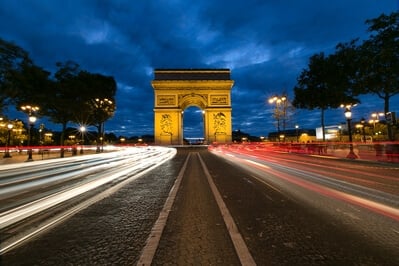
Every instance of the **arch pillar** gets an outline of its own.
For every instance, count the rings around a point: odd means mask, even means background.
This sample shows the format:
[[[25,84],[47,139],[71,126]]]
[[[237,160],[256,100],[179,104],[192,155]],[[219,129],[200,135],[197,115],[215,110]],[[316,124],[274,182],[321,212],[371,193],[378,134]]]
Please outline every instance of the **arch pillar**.
[[[197,106],[203,111],[204,133],[204,141],[209,144],[214,142],[223,143],[228,143],[232,141],[231,108],[231,91],[234,81],[230,79],[230,70],[226,69],[173,70],[165,69],[163,70],[159,69],[155,71],[155,77],[151,84],[154,89],[155,98],[154,109],[154,133],[155,143],[159,145],[183,145],[183,111],[190,106]]]

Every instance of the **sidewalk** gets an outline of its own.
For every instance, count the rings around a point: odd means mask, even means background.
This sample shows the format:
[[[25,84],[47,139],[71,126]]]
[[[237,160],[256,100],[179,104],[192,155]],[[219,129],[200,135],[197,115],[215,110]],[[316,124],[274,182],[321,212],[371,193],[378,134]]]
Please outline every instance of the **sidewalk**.
[[[11,158],[4,158],[4,154],[0,154],[0,167],[5,164],[24,163],[29,163],[28,159],[28,155],[26,151],[21,151],[23,152],[10,152]],[[54,151],[44,151],[43,153],[39,153],[36,151],[32,153],[32,157],[33,161],[37,161],[49,159],[53,159],[60,158],[60,153],[59,149]],[[90,154],[95,154],[95,150],[84,150],[84,154],[80,154],[79,150],[76,156],[80,156]],[[72,157],[72,151],[68,150],[65,150],[64,155],[64,157]]]

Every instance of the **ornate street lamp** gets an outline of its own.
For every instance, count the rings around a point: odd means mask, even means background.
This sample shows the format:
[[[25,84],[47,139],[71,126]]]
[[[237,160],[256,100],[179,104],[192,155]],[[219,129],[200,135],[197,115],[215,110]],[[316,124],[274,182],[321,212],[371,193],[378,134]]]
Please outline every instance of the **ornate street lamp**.
[[[279,142],[280,140],[280,120],[282,117],[283,123],[283,135],[285,130],[285,129],[287,102],[287,97],[283,95],[284,96],[276,96],[269,98],[268,102],[271,104],[275,104],[275,111],[274,116],[277,121],[277,133],[279,137]]]
[[[96,152],[98,153],[103,151],[104,139],[104,122],[109,118],[111,113],[113,113],[115,109],[115,105],[113,101],[107,98],[99,99],[101,98],[97,98],[92,101],[96,110],[95,119],[97,120],[98,126],[97,147]]]
[[[384,115],[384,113],[382,112],[376,112],[371,114],[371,119],[369,121],[370,124],[373,124],[373,135],[375,135],[376,122],[377,123],[379,123],[380,119],[380,117],[383,117]]]
[[[10,142],[12,127],[13,129],[13,124],[9,123],[8,123],[7,127],[8,131],[8,135],[7,138],[5,154],[4,154],[3,158],[10,158],[12,157],[9,151]]]
[[[349,137],[349,145],[350,151],[348,155],[347,154],[347,158],[354,159],[358,158],[356,154],[354,153],[353,148],[352,137],[351,124],[351,120],[352,114],[350,108],[351,107],[346,107],[345,111],[344,113],[347,120],[348,133]]]
[[[39,110],[39,106],[25,105],[20,107],[22,111],[28,114],[28,124],[29,122],[28,129],[28,157],[27,161],[33,161],[32,155],[31,140],[32,136],[31,136],[34,124],[35,123],[37,119],[33,114]]]

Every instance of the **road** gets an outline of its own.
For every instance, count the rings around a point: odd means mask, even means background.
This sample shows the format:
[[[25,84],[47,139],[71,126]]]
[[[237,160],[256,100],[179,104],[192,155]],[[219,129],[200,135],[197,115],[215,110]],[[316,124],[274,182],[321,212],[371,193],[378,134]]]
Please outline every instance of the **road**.
[[[155,265],[217,264],[232,265],[249,264],[268,265],[399,265],[399,190],[397,165],[343,160],[276,152],[253,146],[220,146],[209,151],[203,148],[179,149],[176,156],[161,165],[126,183],[65,219],[49,226],[35,237],[20,244],[1,255],[5,265],[51,265],[58,264],[87,265],[110,264],[126,265],[151,263]],[[45,211],[47,219],[52,211]],[[160,238],[152,243],[151,238]],[[7,235],[17,232],[10,230]]]

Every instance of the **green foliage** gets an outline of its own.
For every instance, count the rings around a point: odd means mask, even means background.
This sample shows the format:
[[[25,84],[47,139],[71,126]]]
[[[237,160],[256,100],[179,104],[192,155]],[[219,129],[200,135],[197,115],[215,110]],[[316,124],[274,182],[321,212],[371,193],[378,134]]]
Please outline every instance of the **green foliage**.
[[[58,69],[52,80],[51,73],[34,64],[30,59],[26,51],[14,44],[0,39],[0,114],[8,105],[13,104],[18,108],[23,105],[34,105],[40,107],[38,114],[49,117],[51,121],[62,125],[64,132],[68,123],[73,122],[84,125],[93,125],[100,127],[105,121],[113,116],[116,108],[115,101],[115,97],[117,86],[113,77],[105,76],[101,74],[94,74],[87,71],[81,70],[78,64],[72,61],[67,61],[64,63],[55,63]],[[61,135],[61,142],[63,144],[64,134]]]
[[[294,89],[295,96],[293,104],[297,108],[318,109],[324,110],[330,108],[336,108],[345,103],[355,103],[359,101],[352,96],[353,78],[348,76],[349,70],[345,61],[346,57],[341,54],[345,52],[342,48],[339,53],[325,57],[324,53],[314,54],[309,60],[308,69],[303,70],[298,79],[298,82]]]
[[[311,57],[309,61],[308,69],[303,70],[294,89],[295,96],[293,101],[293,105],[298,108],[304,108],[312,110],[317,109],[321,109],[321,125],[323,132],[323,140],[325,139],[324,128],[324,111],[329,108],[336,108],[344,104],[350,104],[359,103],[358,99],[354,97],[355,80],[356,74],[356,49],[353,41],[349,44],[341,44],[337,46],[336,54],[326,56],[322,53],[316,54]]]
[[[361,59],[359,66],[359,84],[361,84],[360,89],[357,93],[369,93],[374,94],[385,101],[384,111],[389,112],[389,99],[393,96],[399,93],[399,11],[388,15],[383,14],[377,18],[365,21],[369,26],[368,30],[371,34],[369,39],[364,41],[360,47]]]
[[[11,95],[12,101],[18,108],[22,105],[27,105],[25,104],[41,106],[43,102],[45,102],[47,98],[47,91],[50,84],[49,77],[51,73],[39,67],[29,63],[24,63],[21,65],[21,69],[11,71],[12,82],[11,82],[9,87],[11,88],[13,93]]]
[[[21,70],[23,64],[24,65],[31,64],[31,60],[29,58],[28,53],[21,48],[14,44],[6,41],[0,38],[0,113],[9,105],[9,101],[12,97],[14,92],[13,87],[13,74],[16,71]]]
[[[323,111],[328,108],[336,108],[342,104],[351,104],[360,102],[356,97],[363,94],[374,94],[384,100],[384,109],[385,113],[389,112],[389,101],[391,97],[399,93],[399,13],[395,12],[389,15],[382,15],[377,18],[365,21],[369,26],[368,30],[371,34],[370,38],[366,40],[359,46],[356,39],[348,43],[341,43],[337,45],[335,53],[326,57],[323,53],[315,54],[310,58],[308,68],[303,70],[299,76],[297,84],[294,88],[295,96],[293,103],[294,107],[310,109],[321,109],[323,116]],[[391,128],[388,128],[391,140],[392,136]],[[322,116],[322,126],[324,126],[324,119]]]
[[[116,108],[115,101],[115,97],[117,86],[115,81],[113,77],[96,74],[89,73],[85,71],[80,72],[78,77],[81,82],[86,85],[85,94],[82,98],[83,103],[85,107],[82,113],[81,111],[78,119],[81,121],[87,121],[87,125],[88,124],[97,126],[112,117],[114,113]]]
[[[55,80],[52,81],[47,91],[47,101],[42,103],[42,109],[52,122],[62,124],[65,128],[68,122],[73,121],[75,109],[80,107],[81,101],[79,101],[81,91],[81,87],[77,80],[77,78],[79,67],[76,63],[69,61],[64,64],[57,63],[58,70],[55,74]]]
[[[43,111],[53,122],[62,124],[63,128],[63,133],[66,129],[67,123],[72,122],[82,125],[99,125],[114,115],[115,107],[115,103],[116,83],[113,77],[109,77],[99,74],[93,74],[80,69],[79,65],[72,61],[68,61],[64,63],[57,63],[58,70],[55,74],[55,79],[47,92],[47,101],[43,102]],[[95,106],[96,99],[106,99],[112,102],[112,108],[108,106]],[[61,134],[61,143],[63,143],[65,134]]]

